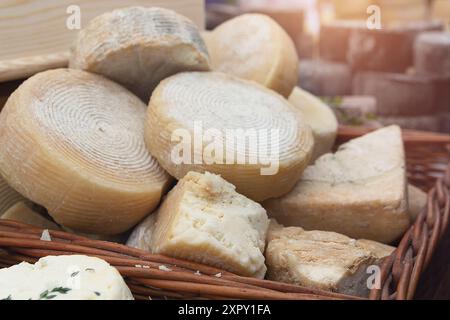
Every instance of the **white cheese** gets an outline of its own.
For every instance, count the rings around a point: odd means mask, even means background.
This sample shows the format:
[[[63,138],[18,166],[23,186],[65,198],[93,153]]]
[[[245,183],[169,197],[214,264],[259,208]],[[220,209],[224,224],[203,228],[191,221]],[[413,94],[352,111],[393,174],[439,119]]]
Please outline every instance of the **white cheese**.
[[[282,27],[270,17],[260,14],[244,14],[227,21],[220,25],[204,37],[211,57],[211,65],[213,70],[230,74],[245,79],[255,81],[279,93],[287,98],[297,82],[298,68],[298,57],[294,43]]]
[[[358,241],[337,233],[321,231],[306,231],[298,227],[291,227],[287,228],[279,227],[274,228],[270,227],[268,234],[268,242],[266,251],[267,275],[267,279],[295,284],[302,286],[360,296],[368,296],[367,279],[373,273],[368,273],[368,267],[379,263],[380,259],[390,254],[395,248],[371,241],[359,240]]]
[[[202,174],[194,172],[189,172],[168,195],[160,207],[152,240],[153,253],[185,259],[218,267],[245,276],[263,278],[266,271],[263,254],[265,246],[265,238],[269,222],[265,210],[257,203],[236,192],[234,186],[223,179],[219,176],[208,173]]]
[[[385,243],[389,243],[397,239],[406,231],[410,224],[407,201],[405,162],[403,143],[399,126],[390,126],[370,133],[355,139],[341,146],[335,154],[326,154],[321,157],[311,166],[306,169],[300,181],[292,191],[282,198],[269,200],[263,203],[270,216],[287,226],[299,226],[309,230],[321,230],[338,232],[357,239],[361,238],[379,241]]]
[[[146,149],[144,140],[145,104],[123,87],[103,77],[78,70],[60,69],[40,73],[28,79],[12,94],[0,115],[0,169],[6,181],[22,195],[45,208],[58,224],[80,232],[98,234],[119,234],[129,229],[155,209],[169,182],[170,178]]]
[[[127,241],[125,245],[146,251],[152,252],[152,245],[151,243],[156,221],[157,215],[157,211],[147,217],[139,224],[134,228]]]
[[[70,256],[49,256],[42,258],[34,265],[24,262],[6,269],[0,269],[0,299],[25,300],[133,300],[132,294],[117,270],[106,262],[97,258],[79,255],[72,255]]]
[[[148,150],[171,175],[180,180],[189,171],[203,172],[207,171],[221,175],[225,179],[236,186],[238,192],[256,201],[280,196],[290,191],[300,177],[312,154],[314,141],[310,127],[306,123],[303,115],[294,108],[281,96],[256,83],[217,72],[193,72],[178,74],[162,81],[153,93],[147,112],[145,138]]]
[[[314,149],[312,158],[312,162],[320,156],[331,151],[336,138],[338,127],[338,123],[336,117],[330,107],[328,106],[315,96],[297,87],[295,87],[289,99],[289,101],[292,105],[303,113],[306,123],[311,127],[314,138]]]
[[[209,59],[206,47],[195,24],[187,18],[168,9],[158,8],[129,7],[112,11],[99,16],[93,19],[88,26],[80,31],[73,47],[70,60],[70,67],[100,74],[105,76],[125,86],[147,102],[154,88],[163,79],[169,76],[182,71],[209,71]]]

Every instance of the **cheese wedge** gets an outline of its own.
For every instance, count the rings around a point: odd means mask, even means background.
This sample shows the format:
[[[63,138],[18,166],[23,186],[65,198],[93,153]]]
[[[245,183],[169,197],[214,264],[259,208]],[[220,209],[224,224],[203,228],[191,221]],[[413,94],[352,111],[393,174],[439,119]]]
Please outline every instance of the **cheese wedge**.
[[[0,219],[5,219],[17,221],[25,223],[39,228],[55,230],[60,230],[59,226],[50,220],[46,218],[42,215],[35,211],[26,203],[26,202],[22,201],[17,203],[5,212]]]
[[[411,219],[411,221],[415,221],[417,217],[422,211],[426,206],[427,202],[427,194],[420,189],[410,184],[408,186],[408,196],[409,208],[409,212]]]
[[[170,178],[146,149],[144,141],[144,125],[146,106],[139,99],[124,88],[100,76],[77,70],[59,69],[37,74],[26,81],[13,93],[0,115],[0,173],[11,186],[27,198],[46,208],[57,223],[80,232],[99,234],[118,234],[128,230],[156,208]]]
[[[9,209],[14,205],[19,202],[22,201],[26,201],[26,199],[16,191],[12,188],[9,185],[0,175],[0,217]]]
[[[280,25],[271,18],[262,14],[245,14],[229,20],[215,28],[205,39],[211,59],[212,70],[230,74],[245,79],[255,81],[277,92],[286,97],[290,95],[297,82],[298,76],[298,58],[295,45],[289,36]]]
[[[355,240],[337,233],[322,231],[306,231],[298,227],[269,229],[268,236],[269,240],[266,251],[267,279],[284,282],[302,286],[353,295],[367,297],[369,292],[370,274],[370,266],[379,264],[381,259],[392,253],[395,248],[374,242],[367,242],[363,240]]]
[[[147,103],[152,91],[161,80],[180,71],[204,71],[209,70],[209,59],[206,47],[195,24],[187,18],[167,9],[159,8],[128,7],[103,14],[93,19],[88,26],[80,31],[71,52],[70,63],[71,68],[81,69],[103,75],[125,86],[136,94]]]
[[[79,255],[70,255],[66,256],[49,256],[42,258],[34,264],[23,262],[8,268],[0,269],[0,300],[122,300],[134,300],[133,296],[123,279],[117,270],[105,261],[97,258]]]
[[[326,154],[319,158],[314,165],[308,167],[305,171],[302,178],[292,191],[282,198],[269,200],[263,203],[270,216],[287,226],[300,226],[308,230],[321,230],[338,232],[357,239],[362,238],[386,243],[390,243],[398,238],[406,231],[410,224],[410,220],[408,212],[405,165],[404,149],[400,130],[398,126],[390,126],[370,133],[342,145],[335,154]]]
[[[311,157],[314,143],[311,129],[306,123],[302,114],[296,110],[281,96],[254,82],[244,80],[221,73],[181,73],[162,81],[153,94],[147,112],[145,135],[148,150],[169,173],[178,179],[183,178],[188,171],[202,172],[207,171],[221,175],[225,179],[236,186],[238,192],[256,201],[280,196],[290,191],[300,177]]]
[[[293,91],[289,98],[289,101],[292,105],[303,113],[306,123],[311,127],[314,138],[314,149],[312,158],[312,162],[322,155],[331,151],[337,135],[338,123],[335,115],[329,106],[328,106],[319,99],[306,91],[296,87]]]
[[[136,226],[130,235],[125,245],[146,251],[152,252],[152,238],[154,231],[156,223],[157,215],[158,215],[157,211],[156,211],[144,219],[141,223]]]
[[[154,253],[185,259],[218,267],[245,276],[263,278],[266,271],[263,254],[265,246],[265,238],[269,222],[265,210],[257,203],[236,192],[234,186],[223,179],[219,176],[208,173],[202,174],[190,171],[167,196],[159,210],[151,241]]]

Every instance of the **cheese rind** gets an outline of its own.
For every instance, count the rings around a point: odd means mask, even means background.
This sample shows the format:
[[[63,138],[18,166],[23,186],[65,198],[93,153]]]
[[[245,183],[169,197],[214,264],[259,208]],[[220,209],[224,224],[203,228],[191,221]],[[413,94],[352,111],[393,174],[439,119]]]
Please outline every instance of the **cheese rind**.
[[[265,201],[263,205],[270,216],[287,226],[300,226],[308,230],[321,230],[338,232],[357,239],[361,238],[379,241],[385,243],[389,243],[400,237],[410,225],[407,202],[405,162],[403,143],[399,126],[390,126],[370,133],[342,145],[335,154],[326,154],[319,158],[314,164],[306,169],[301,179],[293,190],[282,198]]]
[[[254,82],[217,72],[207,73],[193,72],[178,74],[162,81],[155,90],[149,103],[145,131],[145,140],[149,151],[170,174],[180,180],[189,171],[203,172],[207,171],[221,175],[225,179],[236,186],[237,191],[256,201],[280,196],[290,191],[300,177],[312,154],[314,141],[310,127],[306,123],[303,115],[294,108],[281,96]]]
[[[292,105],[303,113],[306,123],[311,127],[314,138],[314,149],[311,161],[315,161],[319,157],[324,154],[330,152],[335,142],[336,136],[337,136],[338,124],[336,117],[330,107],[328,106],[315,96],[297,87],[293,91],[289,98],[289,101]]]
[[[125,86],[147,102],[153,90],[160,81],[169,76],[182,71],[209,71],[209,59],[206,47],[195,24],[187,18],[168,9],[158,8],[129,7],[112,11],[99,16],[93,19],[86,28],[82,29],[79,33],[71,53],[70,67],[100,74],[105,76]]]
[[[55,230],[60,230],[60,227],[58,225],[31,209],[27,203],[23,201],[17,203],[9,209],[3,214],[0,219],[5,219],[17,221],[25,223],[39,228]]]
[[[68,256],[49,256],[42,258],[33,265],[25,262],[13,266],[9,268],[0,269],[0,300],[4,299],[17,300],[61,300],[134,300],[132,294],[118,271],[103,260],[93,257],[78,255],[72,255]]]
[[[308,287],[353,295],[368,296],[367,282],[369,275],[366,270],[369,266],[378,264],[382,258],[392,253],[395,248],[371,241],[361,240],[355,240],[337,233],[321,231],[306,231],[298,227],[292,227],[284,228],[280,226],[276,228],[270,228],[268,234],[268,242],[266,252],[267,265],[268,269],[267,279],[295,284]]]
[[[168,195],[159,209],[155,227],[152,231],[151,245],[153,253],[161,254],[190,260],[218,267],[245,276],[263,278],[266,271],[263,254],[265,246],[265,238],[269,222],[265,210],[257,203],[236,192],[234,186],[218,176],[207,172],[204,174],[189,172]]]
[[[100,76],[74,69],[59,69],[40,73],[28,79],[13,93],[0,115],[0,171],[9,184],[28,199],[46,208],[57,223],[80,232],[98,234],[119,234],[129,229],[156,208],[171,179],[146,149],[144,139],[145,104],[123,87]]]
[[[205,37],[206,42],[211,59],[212,70],[230,74],[244,79],[256,81],[288,98],[297,82],[298,58],[294,43],[287,33],[271,18],[262,14],[243,14],[220,25]]]

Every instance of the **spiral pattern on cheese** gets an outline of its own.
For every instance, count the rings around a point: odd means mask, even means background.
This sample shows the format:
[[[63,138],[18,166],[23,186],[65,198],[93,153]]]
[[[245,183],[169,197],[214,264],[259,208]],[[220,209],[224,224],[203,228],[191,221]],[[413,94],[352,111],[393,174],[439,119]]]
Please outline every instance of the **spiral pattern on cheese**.
[[[293,41],[281,26],[274,20],[268,16],[261,14],[244,14],[223,23],[211,32],[202,34],[207,45],[211,60],[211,66],[214,71],[222,72],[245,79],[255,81],[279,93],[285,97],[288,97],[297,83],[298,77],[298,55]]]
[[[9,209],[14,205],[19,202],[25,200],[25,198],[12,188],[9,185],[0,175],[0,217]],[[1,169],[0,167],[0,171],[1,173]]]
[[[103,75],[125,86],[147,103],[153,89],[162,79],[181,71],[209,71],[209,58],[207,50],[199,31],[195,24],[187,18],[168,9],[158,8],[128,7],[103,14],[93,19],[86,28],[80,31],[71,52],[70,67],[85,70]]]
[[[46,208],[51,216],[61,225],[81,232],[101,234],[117,234],[125,231],[133,226],[156,207],[170,179],[167,174],[147,151],[144,142],[144,126],[146,107],[139,99],[124,88],[100,76],[77,70],[60,69],[39,73],[25,82],[11,96],[0,116],[0,167],[8,183],[26,197]]]
[[[195,72],[191,73],[181,73],[165,80],[155,89],[148,108],[145,135],[147,147],[169,173],[179,179],[189,171],[203,172],[207,171],[219,174],[237,187],[237,191],[257,201],[280,196],[290,191],[300,177],[311,156],[314,144],[311,129],[304,121],[300,112],[296,111],[283,97],[254,82],[219,73]],[[176,158],[181,153],[182,159]]]

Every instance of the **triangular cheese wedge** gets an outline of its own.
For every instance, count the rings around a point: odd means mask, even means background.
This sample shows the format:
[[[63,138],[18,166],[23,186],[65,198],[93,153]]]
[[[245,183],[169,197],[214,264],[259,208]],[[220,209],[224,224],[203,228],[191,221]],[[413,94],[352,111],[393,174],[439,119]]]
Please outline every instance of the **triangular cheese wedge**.
[[[397,239],[405,232],[410,223],[407,200],[405,162],[403,143],[399,126],[390,126],[373,132],[353,140],[341,146],[335,154],[330,153],[322,156],[314,164],[306,169],[301,180],[292,191],[282,198],[269,200],[263,203],[270,216],[287,226],[299,226],[309,230],[322,230],[338,232],[354,238],[363,238],[388,243]]]

